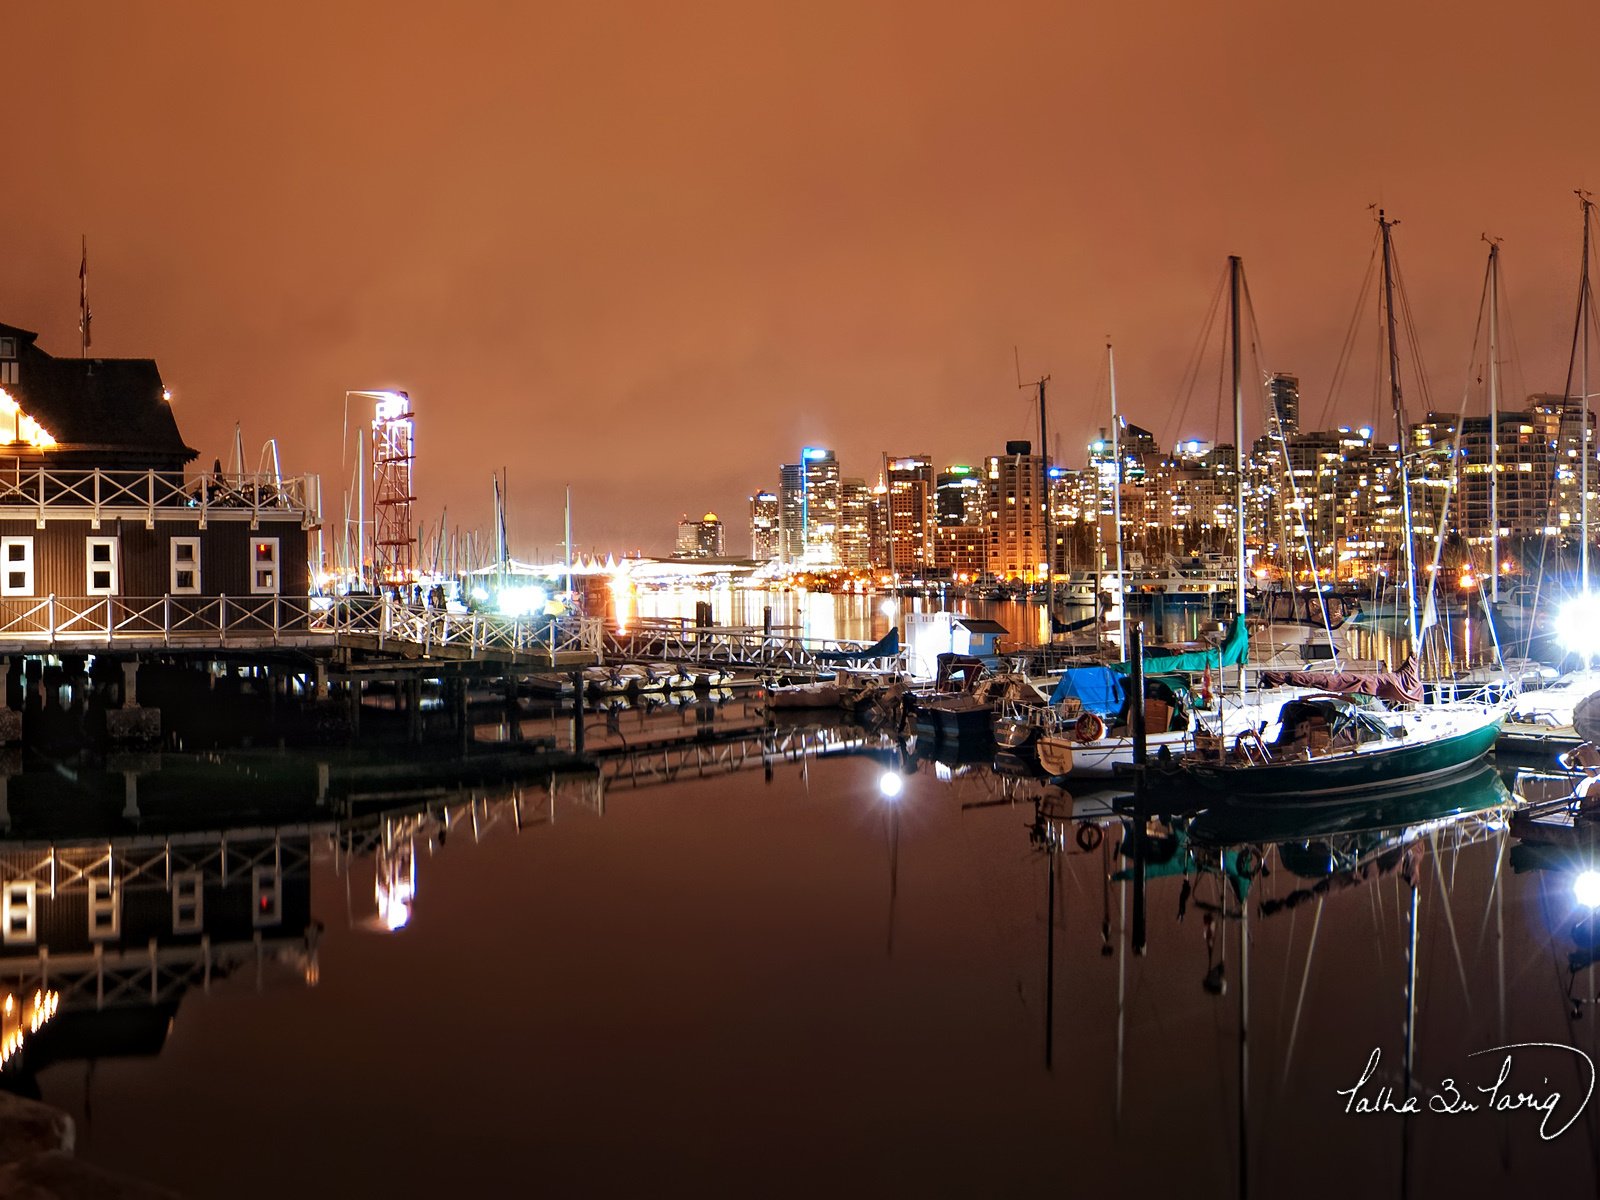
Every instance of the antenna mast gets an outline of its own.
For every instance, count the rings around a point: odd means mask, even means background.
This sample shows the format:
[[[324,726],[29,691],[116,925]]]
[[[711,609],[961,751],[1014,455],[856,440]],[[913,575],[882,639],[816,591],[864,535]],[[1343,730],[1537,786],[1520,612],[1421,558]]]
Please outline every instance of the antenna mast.
[[[1055,612],[1053,601],[1055,577],[1054,545],[1052,536],[1051,491],[1051,481],[1047,437],[1047,406],[1046,399],[1047,385],[1051,377],[1046,375],[1030,383],[1019,382],[1019,388],[1037,387],[1038,393],[1041,471],[1043,490],[1043,528],[1044,542],[1047,615],[1052,623],[1048,628],[1053,639]]]
[[[1120,497],[1123,462],[1120,450],[1120,436],[1113,349],[1109,336],[1106,345],[1107,352],[1112,434],[1113,464],[1112,483],[1118,624],[1119,628],[1119,650],[1127,654],[1126,601],[1128,592],[1124,576],[1122,527]]]

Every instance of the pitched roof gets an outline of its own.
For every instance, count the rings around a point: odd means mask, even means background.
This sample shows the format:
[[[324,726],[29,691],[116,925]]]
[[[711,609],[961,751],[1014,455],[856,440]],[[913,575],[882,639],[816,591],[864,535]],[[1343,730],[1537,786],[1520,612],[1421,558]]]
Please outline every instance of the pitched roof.
[[[977,618],[961,616],[956,618],[955,623],[962,626],[972,633],[997,633],[1004,634],[1009,632],[1007,628],[995,620],[984,618]]]
[[[18,339],[19,381],[4,386],[21,409],[51,434],[61,448],[151,452],[178,456],[186,463],[198,453],[184,443],[169,403],[164,399],[164,387],[157,365],[150,359],[78,359],[53,357],[33,345],[37,334],[0,323],[0,335]]]

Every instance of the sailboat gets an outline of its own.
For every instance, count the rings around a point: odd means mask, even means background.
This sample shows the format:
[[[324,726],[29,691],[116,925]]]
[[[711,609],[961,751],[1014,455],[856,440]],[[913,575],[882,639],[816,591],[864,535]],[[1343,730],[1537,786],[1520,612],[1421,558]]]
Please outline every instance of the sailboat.
[[[1273,797],[1287,803],[1411,785],[1448,776],[1478,764],[1493,747],[1506,713],[1503,708],[1472,704],[1438,704],[1406,712],[1387,712],[1358,705],[1342,691],[1298,697],[1283,704],[1275,723],[1240,733],[1230,749],[1221,739],[1209,739],[1181,763],[1191,780],[1235,797]],[[1398,459],[1406,584],[1406,631],[1414,654],[1419,632],[1412,512],[1396,326],[1392,234],[1393,223],[1379,210],[1389,383],[1400,450]]]
[[[1578,591],[1562,624],[1578,627],[1563,630],[1572,649],[1580,651],[1584,659],[1581,667],[1544,688],[1526,690],[1515,700],[1502,740],[1524,749],[1557,750],[1573,747],[1581,740],[1573,722],[1573,710],[1585,697],[1600,691],[1600,672],[1590,668],[1590,662],[1600,645],[1586,626],[1592,626],[1597,615],[1589,588],[1589,467],[1594,451],[1588,436],[1588,344],[1593,314],[1590,276],[1591,230],[1595,205],[1587,193],[1579,193],[1584,225],[1577,315],[1564,395],[1570,405],[1573,395],[1573,375],[1576,370],[1579,379],[1577,430],[1579,469],[1579,531],[1580,549]],[[1537,632],[1550,632],[1555,623],[1553,607],[1547,600],[1542,613],[1537,607],[1540,588],[1534,589],[1527,605],[1495,604],[1494,610],[1497,629],[1511,616],[1521,615],[1526,624],[1523,634],[1528,640]]]

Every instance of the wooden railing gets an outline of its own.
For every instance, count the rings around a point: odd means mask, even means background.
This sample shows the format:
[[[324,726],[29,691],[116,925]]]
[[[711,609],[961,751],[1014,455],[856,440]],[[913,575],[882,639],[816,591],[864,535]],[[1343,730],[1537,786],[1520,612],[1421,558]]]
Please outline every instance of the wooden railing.
[[[253,522],[263,515],[297,515],[308,523],[320,518],[320,485],[317,475],[286,477],[267,474],[228,475],[209,472],[197,473],[32,467],[24,469],[14,462],[10,471],[0,464],[0,509],[25,508],[41,522],[52,515],[82,516],[86,510],[98,521],[103,515],[138,513],[152,524],[157,514],[170,515],[173,509],[186,509],[203,524],[213,513],[250,514]]]

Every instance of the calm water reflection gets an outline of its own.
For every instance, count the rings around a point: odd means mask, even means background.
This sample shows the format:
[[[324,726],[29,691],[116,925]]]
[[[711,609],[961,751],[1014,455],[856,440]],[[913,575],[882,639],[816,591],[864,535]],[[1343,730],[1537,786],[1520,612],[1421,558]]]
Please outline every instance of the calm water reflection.
[[[396,764],[272,756],[128,760],[117,771],[10,775],[3,859],[8,879],[34,878],[35,945],[12,939],[0,955],[7,981],[31,987],[43,942],[62,1005],[5,1079],[75,1113],[85,1159],[195,1195],[454,1194],[465,1191],[828,1193],[1238,1195],[1241,1160],[1239,1029],[1248,1029],[1248,1185],[1254,1195],[1503,1195],[1549,1184],[1578,1195],[1596,1191],[1596,1103],[1558,1139],[1541,1141],[1538,1114],[1345,1116],[1345,1098],[1376,1047],[1383,1057],[1366,1095],[1400,1084],[1411,1002],[1417,1087],[1494,1082],[1499,1058],[1469,1055],[1516,1041],[1596,1048],[1596,1028],[1592,968],[1571,973],[1572,881],[1556,871],[1513,873],[1493,776],[1397,802],[1371,822],[1349,812],[1269,831],[1289,844],[1240,857],[1228,824],[1150,825],[1141,954],[1123,826],[1102,796],[1072,799],[1020,769],[932,762],[851,729],[799,728],[681,754],[611,759],[602,769],[466,789]],[[1570,1051],[1523,1051],[1512,1082],[1574,1102],[1586,1079]],[[121,924],[96,958],[88,931],[89,884],[109,850],[122,888]],[[173,902],[198,877],[200,913]],[[1407,991],[1415,894],[1415,986]]]
[[[710,602],[716,624],[762,628],[767,607],[772,610],[772,623],[811,639],[875,641],[887,632],[893,619],[905,628],[900,616],[906,612],[949,611],[996,620],[1009,631],[1002,644],[1008,648],[1040,645],[1048,639],[1048,617],[1042,599],[1017,601],[969,599],[953,595],[903,596],[746,590],[726,587],[699,591],[642,591],[613,601],[611,615],[626,623],[642,616],[694,620],[698,603]],[[1205,602],[1174,600],[1128,613],[1144,621],[1147,635],[1164,642],[1204,640],[1204,630],[1227,612],[1210,613]],[[1371,624],[1350,622],[1336,635],[1343,653],[1358,660],[1403,661],[1405,639],[1393,620]],[[1486,621],[1448,612],[1441,618],[1444,641],[1457,665],[1479,665],[1493,661],[1495,649]],[[1071,606],[1061,601],[1061,617],[1076,621],[1093,615],[1086,605]],[[1526,646],[1504,647],[1506,656],[1527,654]],[[1274,640],[1290,638],[1292,631],[1287,627],[1272,634]]]

